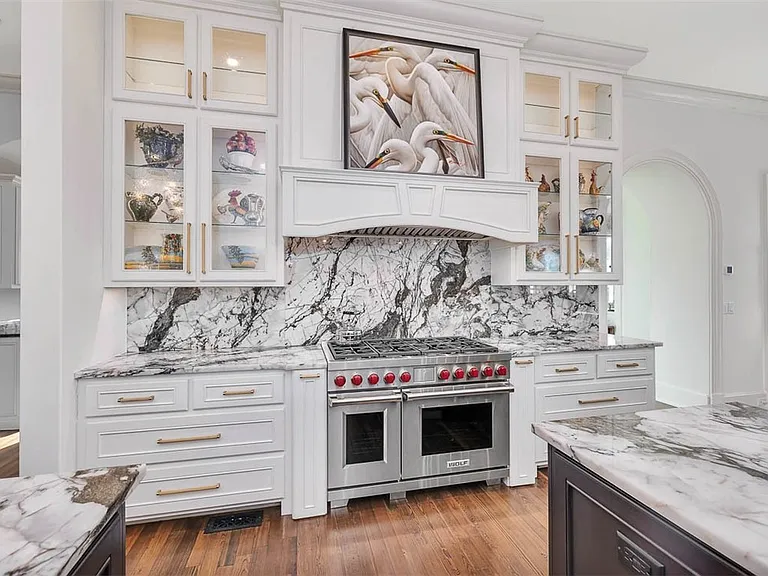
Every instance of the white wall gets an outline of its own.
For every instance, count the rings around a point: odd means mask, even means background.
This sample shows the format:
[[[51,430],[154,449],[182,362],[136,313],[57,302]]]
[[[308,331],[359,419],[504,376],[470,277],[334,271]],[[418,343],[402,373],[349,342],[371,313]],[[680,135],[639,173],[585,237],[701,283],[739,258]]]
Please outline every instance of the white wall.
[[[622,1],[604,2],[518,2],[507,0],[472,0],[478,3],[517,13],[538,16],[544,19],[543,30],[646,47],[650,51],[645,59],[630,70],[630,75],[768,96],[768,74],[764,73],[768,51],[768,35],[765,30],[768,19],[768,2],[626,2]]]
[[[656,351],[656,396],[659,401],[678,406],[707,404],[710,391],[710,289],[709,223],[706,205],[695,181],[681,169],[669,164],[655,162],[634,168],[623,176],[625,277],[618,311],[623,334],[664,342],[664,346]]]
[[[764,136],[768,133],[768,118],[628,97],[624,109],[624,153],[626,158],[665,149],[673,150],[687,157],[700,167],[714,188],[722,211],[723,234],[722,245],[724,264],[735,265],[735,275],[723,278],[723,300],[735,302],[735,314],[723,317],[723,385],[726,396],[763,395],[763,312],[766,305],[762,277],[765,249],[761,245],[761,211],[768,161]]]

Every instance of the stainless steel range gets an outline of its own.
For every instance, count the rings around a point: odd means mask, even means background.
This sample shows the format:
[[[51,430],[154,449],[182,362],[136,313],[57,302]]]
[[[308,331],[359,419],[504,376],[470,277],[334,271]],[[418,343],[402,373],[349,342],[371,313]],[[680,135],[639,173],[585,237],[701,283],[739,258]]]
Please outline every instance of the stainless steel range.
[[[349,498],[389,493],[392,498],[404,497],[407,490],[485,480],[492,484],[507,476],[509,464],[509,394],[514,390],[508,379],[510,371],[510,355],[482,342],[460,337],[327,342],[323,346],[328,364],[328,464],[329,498],[332,507],[345,506]]]

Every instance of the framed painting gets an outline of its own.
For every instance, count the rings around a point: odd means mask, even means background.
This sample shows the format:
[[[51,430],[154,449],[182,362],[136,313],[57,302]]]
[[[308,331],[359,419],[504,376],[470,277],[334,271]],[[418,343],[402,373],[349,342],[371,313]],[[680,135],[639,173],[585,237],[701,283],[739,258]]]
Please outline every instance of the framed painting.
[[[480,61],[479,50],[463,47],[354,30],[343,29],[344,156],[346,169],[380,170],[484,178]]]

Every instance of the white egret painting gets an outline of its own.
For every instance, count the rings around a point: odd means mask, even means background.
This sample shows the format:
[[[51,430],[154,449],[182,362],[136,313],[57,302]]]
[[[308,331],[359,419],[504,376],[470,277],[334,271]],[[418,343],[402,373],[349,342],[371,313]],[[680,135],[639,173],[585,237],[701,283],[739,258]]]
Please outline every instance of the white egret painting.
[[[350,168],[476,177],[484,177],[479,50],[344,29],[345,125],[345,167]]]

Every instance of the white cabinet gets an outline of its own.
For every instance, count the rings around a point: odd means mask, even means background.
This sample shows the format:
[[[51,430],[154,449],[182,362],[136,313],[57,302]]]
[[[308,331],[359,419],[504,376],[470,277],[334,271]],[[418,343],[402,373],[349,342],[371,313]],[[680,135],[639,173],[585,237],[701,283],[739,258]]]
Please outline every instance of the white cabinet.
[[[20,287],[20,264],[19,260],[20,240],[21,181],[18,176],[10,175],[0,175],[0,289],[11,289]]]
[[[112,94],[115,99],[219,110],[273,115],[277,113],[277,62],[278,24],[270,20],[231,15],[149,2],[116,0],[112,9]]]
[[[0,430],[17,430],[19,426],[19,355],[20,337],[2,337],[0,341]]]
[[[510,381],[514,388],[514,393],[510,395],[510,473],[504,484],[510,486],[529,485],[535,483],[537,473],[534,454],[536,438],[531,427],[535,417],[534,382],[534,358],[515,358],[511,366]]]

